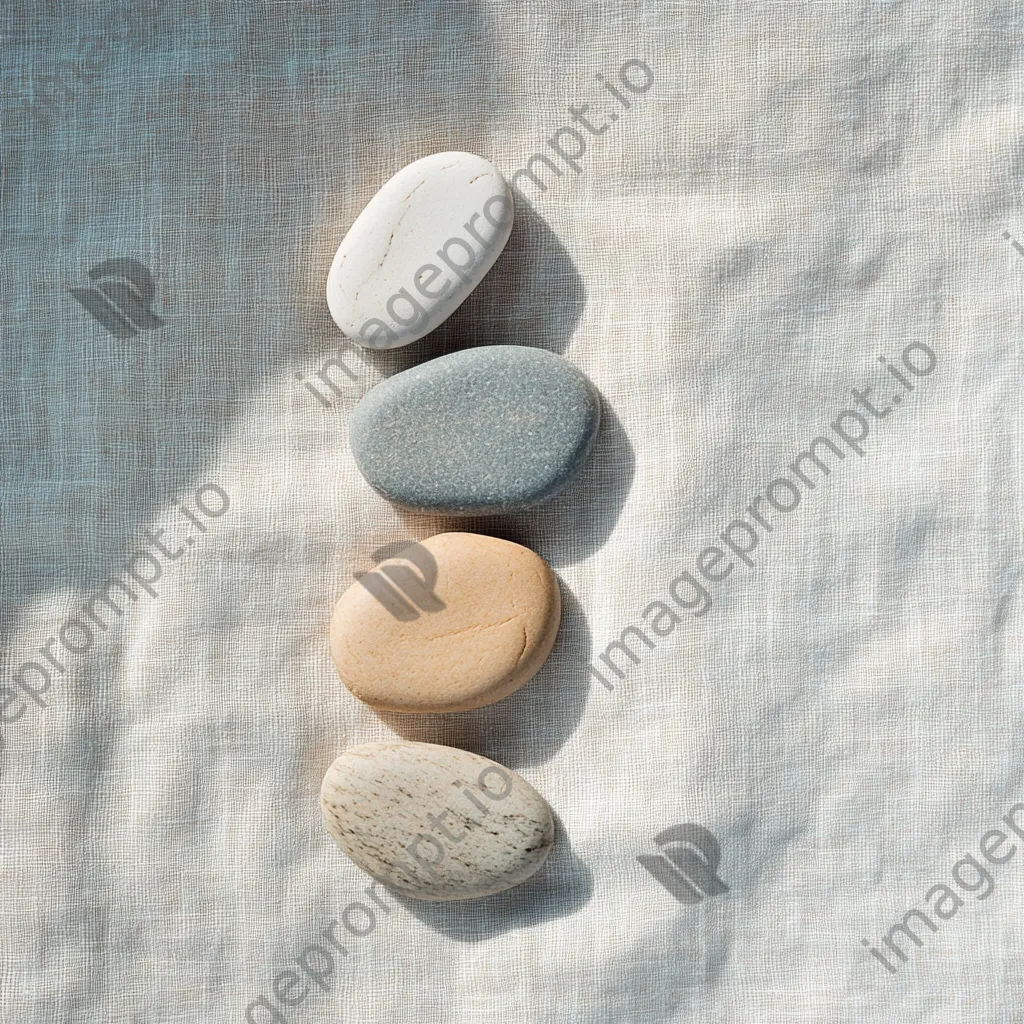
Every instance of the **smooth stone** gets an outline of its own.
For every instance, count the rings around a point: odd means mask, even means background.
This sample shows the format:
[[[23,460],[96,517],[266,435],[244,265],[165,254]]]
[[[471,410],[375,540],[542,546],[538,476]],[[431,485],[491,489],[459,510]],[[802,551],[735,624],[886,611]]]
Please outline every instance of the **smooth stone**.
[[[519,775],[482,756],[449,747],[417,742],[368,743],[345,751],[329,768],[322,783],[321,802],[326,828],[355,864],[398,894],[433,901],[473,899],[497,893],[522,883],[541,867],[555,842],[553,814],[544,799]]]
[[[387,181],[359,214],[339,246],[328,275],[326,293],[331,316],[348,337],[365,347],[381,349],[401,347],[417,340],[443,323],[479,284],[508,242],[514,217],[513,194],[498,168],[480,156],[459,152],[444,152],[425,157],[403,168]]]
[[[600,401],[597,391],[583,373],[565,359],[544,350],[519,346],[486,346],[451,353],[392,376],[370,390],[358,404],[350,420],[350,444],[360,471],[374,490],[399,507],[416,512],[468,515],[513,512],[544,502],[558,494],[580,473],[597,437],[600,421]]]
[[[561,599],[556,575],[539,555],[515,543],[477,534],[455,532],[435,535],[389,558],[349,587],[335,606],[331,626],[331,651],[340,677],[355,696],[376,709],[412,713],[431,713],[470,710],[498,701],[519,689],[539,671],[553,648],[561,618]]]

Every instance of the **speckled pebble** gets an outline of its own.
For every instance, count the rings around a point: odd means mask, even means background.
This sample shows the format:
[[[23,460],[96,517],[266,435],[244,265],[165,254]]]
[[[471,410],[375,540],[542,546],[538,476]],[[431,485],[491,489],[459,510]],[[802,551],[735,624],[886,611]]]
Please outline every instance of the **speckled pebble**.
[[[466,515],[512,512],[544,502],[558,494],[579,474],[596,439],[600,422],[600,401],[597,391],[583,373],[565,359],[544,350],[519,346],[486,346],[452,353],[399,373],[373,388],[358,404],[350,422],[350,442],[360,471],[375,490],[399,507],[418,512]]]
[[[533,875],[547,859],[554,841],[554,818],[545,800],[519,775],[482,756],[443,746],[405,741],[367,744],[348,749],[328,769],[321,789],[321,803],[326,827],[344,851],[361,868],[398,893],[423,900],[438,901],[479,898],[511,888]]]

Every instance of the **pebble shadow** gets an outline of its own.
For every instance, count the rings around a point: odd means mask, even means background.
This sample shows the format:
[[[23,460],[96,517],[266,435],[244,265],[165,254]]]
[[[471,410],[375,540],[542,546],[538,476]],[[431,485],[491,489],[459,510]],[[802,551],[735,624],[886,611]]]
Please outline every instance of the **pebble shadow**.
[[[507,245],[491,269],[465,302],[438,328],[409,346],[385,351],[365,350],[365,359],[386,377],[451,352],[491,344],[532,346],[563,354],[572,338],[586,303],[585,288],[571,257],[543,217],[524,202],[517,203],[513,228]]]
[[[562,583],[560,588],[563,602],[562,623],[551,655],[536,676],[517,692],[491,705],[470,711],[442,714],[416,715],[379,711],[377,716],[403,739],[455,747],[487,757],[514,770],[542,764],[554,756],[572,734],[582,716],[591,685],[584,676],[591,645],[591,633],[577,598]]]
[[[598,551],[612,534],[629,494],[635,473],[635,453],[625,429],[608,400],[602,396],[602,419],[598,439],[581,474],[564,492],[545,504],[515,514],[477,517],[445,516],[425,516],[399,510],[399,514],[411,533],[424,537],[439,532],[462,531],[492,535],[515,541],[535,551],[556,568],[584,561]]]

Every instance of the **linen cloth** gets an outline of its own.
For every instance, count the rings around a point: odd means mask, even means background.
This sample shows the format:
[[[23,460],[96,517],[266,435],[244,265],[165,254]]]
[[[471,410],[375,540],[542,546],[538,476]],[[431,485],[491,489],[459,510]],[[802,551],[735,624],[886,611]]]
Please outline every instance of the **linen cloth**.
[[[0,421],[3,685],[51,682],[38,700],[5,696],[0,791],[0,1020],[23,1024],[274,1020],[321,1022],[841,1024],[1018,1020],[1022,999],[1024,852],[994,864],[982,852],[1022,843],[1003,819],[1024,796],[1021,734],[1020,315],[1022,3],[805,2],[541,3],[458,2],[8,3],[3,6],[2,208],[5,333]],[[466,522],[402,515],[373,493],[356,471],[346,422],[360,396],[385,376],[457,348],[497,342],[547,347],[578,365],[603,393],[601,441],[582,478],[556,502],[520,516]],[[552,562],[564,586],[566,617],[553,657],[529,687],[491,709],[417,721],[371,713],[343,689],[330,662],[326,632],[333,601],[392,544],[462,527],[523,541]],[[322,773],[345,746],[401,736],[473,749],[522,773],[560,818],[557,852],[522,888],[473,904],[429,905],[363,893],[370,881],[323,831],[317,800]],[[539,152],[543,192],[521,175],[513,240],[478,290],[441,329],[404,350],[354,357],[328,315],[323,289],[332,254],[353,219],[395,170],[443,149],[480,153],[511,176]],[[684,822],[706,828],[719,844],[725,893],[682,903],[635,859],[661,854],[655,835]],[[791,513],[761,503],[770,531],[745,511],[789,465],[846,410],[860,413],[871,434],[803,488]],[[107,627],[39,652],[112,576],[153,578],[151,533],[168,547],[195,541]],[[138,287],[88,273],[111,260],[131,260],[152,277],[155,325],[113,333],[72,293]],[[372,933],[345,936],[333,973],[288,1006],[273,986],[355,901],[376,912]],[[699,617],[672,603],[669,587],[714,546],[736,563]],[[679,617],[650,642],[600,656],[658,600]],[[747,565],[721,538],[740,517],[759,531]],[[850,394],[865,387],[904,402],[876,421]],[[932,921],[895,936],[903,961],[883,939],[916,906]],[[630,93],[619,73],[632,60],[651,70],[650,88]],[[936,914],[924,894],[942,884],[964,905]],[[316,375],[339,355],[349,368],[330,390]]]

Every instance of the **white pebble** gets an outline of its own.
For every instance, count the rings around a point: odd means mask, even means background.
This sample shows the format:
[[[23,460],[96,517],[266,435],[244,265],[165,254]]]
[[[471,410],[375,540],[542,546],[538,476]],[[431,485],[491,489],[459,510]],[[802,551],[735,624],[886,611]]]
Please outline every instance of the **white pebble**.
[[[384,184],[356,219],[337,250],[326,284],[327,300],[332,317],[347,336],[364,347],[382,349],[401,347],[422,337],[443,323],[477,286],[503,250],[510,234],[515,211],[511,191],[499,170],[487,160],[469,153],[449,152],[427,156],[403,168]]]

